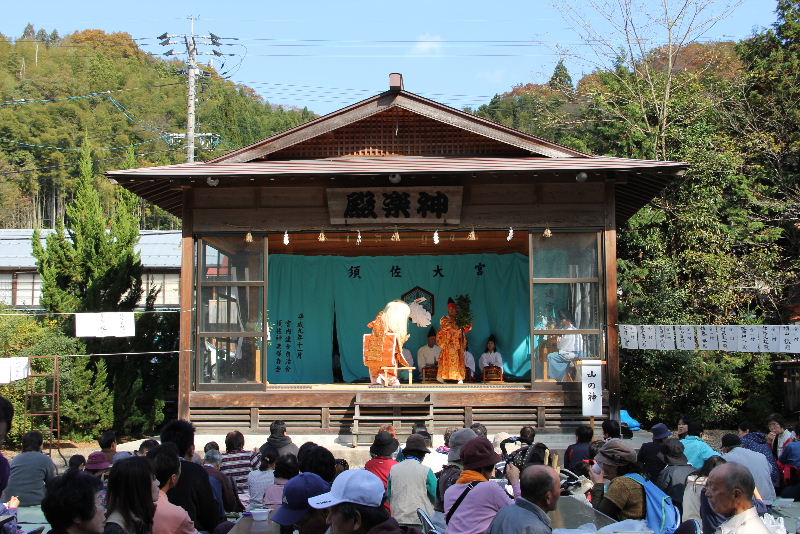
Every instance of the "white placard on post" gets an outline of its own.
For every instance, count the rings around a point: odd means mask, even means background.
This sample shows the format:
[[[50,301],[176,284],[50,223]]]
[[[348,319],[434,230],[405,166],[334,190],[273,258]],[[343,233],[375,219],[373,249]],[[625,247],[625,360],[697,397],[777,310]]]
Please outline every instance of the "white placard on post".
[[[679,350],[697,350],[696,333],[696,329],[695,325],[676,325],[675,329],[676,331],[676,348]]]
[[[602,360],[579,360],[581,371],[582,393],[582,416],[602,416]]]
[[[619,330],[621,342],[621,347],[627,349],[638,349],[639,345],[636,325],[619,325]]]

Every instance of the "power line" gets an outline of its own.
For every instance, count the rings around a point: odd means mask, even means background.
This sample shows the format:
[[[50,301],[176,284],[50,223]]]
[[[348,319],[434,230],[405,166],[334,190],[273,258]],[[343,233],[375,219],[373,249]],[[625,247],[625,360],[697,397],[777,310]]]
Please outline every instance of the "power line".
[[[28,147],[58,150],[63,151],[78,151],[83,150],[80,148],[67,148],[45,145],[22,142],[3,137],[0,137],[0,141]],[[138,146],[160,140],[167,142],[162,135],[158,137],[149,139],[141,142],[113,147],[103,148],[93,148],[94,151],[110,151],[126,149],[126,148]]]
[[[0,176],[45,170],[68,167],[74,167],[79,165],[79,162],[55,165],[9,171],[4,171],[0,172]],[[145,156],[160,153],[170,152],[183,149],[183,146],[179,146],[168,149],[134,154],[137,156]],[[92,160],[94,163],[98,162],[116,159],[121,156],[114,156],[116,157],[101,158]]]
[[[185,82],[175,82],[171,83],[122,89],[99,91],[87,94],[74,96],[60,97],[45,99],[24,99],[2,102],[0,102],[0,106],[6,106],[37,103],[45,103],[90,98],[100,96],[104,96],[110,94],[124,92],[128,92],[140,90],[182,85]]]

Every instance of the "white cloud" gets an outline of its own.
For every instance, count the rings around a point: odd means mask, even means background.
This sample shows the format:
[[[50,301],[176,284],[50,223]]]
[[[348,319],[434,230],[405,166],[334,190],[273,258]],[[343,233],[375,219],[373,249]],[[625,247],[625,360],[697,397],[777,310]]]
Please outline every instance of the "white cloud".
[[[437,56],[442,54],[443,46],[443,38],[439,35],[423,34],[418,37],[418,41],[411,49],[410,54],[416,56]]]

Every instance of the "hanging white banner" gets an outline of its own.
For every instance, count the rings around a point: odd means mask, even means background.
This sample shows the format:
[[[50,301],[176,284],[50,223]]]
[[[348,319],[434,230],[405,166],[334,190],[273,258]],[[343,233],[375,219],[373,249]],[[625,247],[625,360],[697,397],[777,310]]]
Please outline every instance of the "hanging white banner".
[[[582,412],[583,416],[602,416],[602,360],[579,360],[581,371],[582,393]]]

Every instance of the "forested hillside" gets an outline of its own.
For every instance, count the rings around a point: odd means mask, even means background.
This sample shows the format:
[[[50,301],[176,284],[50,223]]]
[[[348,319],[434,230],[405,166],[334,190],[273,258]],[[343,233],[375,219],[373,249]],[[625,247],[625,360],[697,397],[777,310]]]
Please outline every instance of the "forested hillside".
[[[61,37],[56,30],[48,31],[28,25],[19,37],[0,36],[0,228],[47,227],[63,217],[65,201],[72,197],[77,179],[79,150],[85,138],[89,140],[98,172],[122,166],[130,146],[136,152],[136,165],[145,166],[186,162],[183,139],[171,140],[165,134],[185,132],[187,99],[185,65],[179,60],[166,61],[145,53],[128,34],[88,30]],[[198,159],[206,159],[310,120],[315,115],[307,110],[288,110],[272,107],[248,87],[238,86],[221,78],[209,66],[200,66],[207,74],[201,77],[198,102],[198,131],[218,134],[219,144],[198,149]],[[175,228],[181,223],[162,211],[142,202],[138,212],[143,228]],[[113,186],[106,180],[98,178],[104,209],[110,213],[114,202]]]

